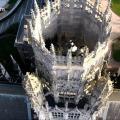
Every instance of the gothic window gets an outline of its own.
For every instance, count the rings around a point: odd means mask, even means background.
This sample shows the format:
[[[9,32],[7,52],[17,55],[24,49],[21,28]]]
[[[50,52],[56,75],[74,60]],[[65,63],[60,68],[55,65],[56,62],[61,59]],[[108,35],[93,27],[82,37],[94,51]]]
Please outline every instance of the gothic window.
[[[69,113],[68,118],[73,118],[74,114],[75,113]]]
[[[63,113],[57,112],[52,112],[53,118],[63,118]]]
[[[70,99],[66,97],[65,100],[68,101]]]
[[[79,113],[69,113],[68,118],[77,119],[81,116],[80,115]]]
[[[64,99],[63,97],[59,97],[59,98],[62,102]]]
[[[81,115],[76,113],[74,117],[75,118],[79,118],[80,116]]]
[[[57,113],[53,112],[52,114],[54,118],[57,118]]]
[[[79,0],[74,0],[74,2],[79,2]]]
[[[70,101],[74,101],[74,98],[70,98]]]

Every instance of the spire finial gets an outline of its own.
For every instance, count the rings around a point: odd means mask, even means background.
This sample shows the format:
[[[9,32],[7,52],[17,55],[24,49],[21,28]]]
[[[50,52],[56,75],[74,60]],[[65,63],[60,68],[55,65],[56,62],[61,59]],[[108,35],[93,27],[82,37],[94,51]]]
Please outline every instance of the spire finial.
[[[50,47],[52,54],[55,54],[55,48],[53,44],[51,44],[51,49]]]
[[[67,65],[70,66],[71,66],[72,60],[72,52],[70,48],[67,53]]]
[[[56,63],[56,57],[55,48],[53,44],[51,44],[51,52],[53,56],[54,62],[55,65]]]
[[[36,0],[34,0],[34,6],[35,14],[38,14],[39,10],[39,8]]]
[[[66,101],[65,104],[66,111],[68,111],[68,101]]]

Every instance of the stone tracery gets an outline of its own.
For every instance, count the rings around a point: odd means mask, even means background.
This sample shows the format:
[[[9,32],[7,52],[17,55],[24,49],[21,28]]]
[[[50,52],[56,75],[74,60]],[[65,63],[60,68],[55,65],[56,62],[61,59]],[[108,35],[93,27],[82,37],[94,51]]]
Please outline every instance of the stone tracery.
[[[111,93],[112,89],[109,89],[112,84],[108,84],[108,79],[105,75],[101,75],[101,73],[108,48],[107,47],[107,41],[109,37],[110,30],[111,30],[109,25],[110,19],[109,6],[110,8],[110,1],[108,1],[108,5],[105,12],[99,11],[98,6],[100,1],[97,0],[93,6],[89,1],[85,0],[73,0],[75,1],[69,0],[56,0],[53,2],[47,1],[47,6],[39,10],[36,0],[34,0],[34,10],[31,11],[31,19],[28,23],[28,26],[32,40],[28,42],[31,44],[35,54],[36,61],[37,71],[43,75],[43,78],[47,80],[50,86],[49,89],[50,94],[54,97],[55,103],[63,102],[66,106],[62,108],[54,107],[53,109],[46,101],[44,104],[45,97],[43,93],[36,93],[35,89],[41,92],[40,85],[38,78],[34,79],[31,79],[30,74],[27,74],[25,90],[26,89],[28,95],[33,87],[33,92],[30,96],[30,99],[32,99],[33,106],[40,120],[50,119],[51,120],[63,120],[61,119],[70,120],[92,120],[92,116],[89,114],[95,112],[95,108],[98,107],[102,100],[104,99],[103,96],[107,96]],[[72,52],[70,43],[70,49],[67,48],[67,52],[65,52],[65,55],[56,52],[56,46],[53,44],[51,44],[50,51],[45,47],[45,43],[48,39],[52,39],[56,33],[58,38],[59,49],[57,49],[58,52],[63,46],[63,50],[65,47],[62,39],[63,35],[67,43],[72,39],[77,47],[78,55],[76,54],[73,56],[74,53]],[[88,98],[88,102],[85,105],[83,109],[76,108],[72,110],[68,108],[68,103],[74,103],[77,108],[79,103],[79,101],[84,97]],[[92,47],[92,52],[88,50],[91,46],[88,44],[87,46],[87,39],[91,38],[90,34],[98,36],[92,39],[97,39],[96,44],[98,40],[99,41],[96,49]],[[82,46],[76,45],[76,40],[80,39],[79,33],[80,35],[80,30],[81,32],[83,43],[81,41]],[[95,26],[97,30],[90,31],[86,29],[89,24],[90,30]],[[70,13],[69,18],[65,17],[66,13]],[[39,86],[31,84],[27,85],[31,81]],[[43,96],[44,100],[39,101]],[[83,32],[79,27],[83,27]],[[47,85],[43,84],[43,88]],[[97,31],[99,33],[93,33]],[[35,80],[38,82],[36,84]],[[80,21],[80,23],[77,22]]]

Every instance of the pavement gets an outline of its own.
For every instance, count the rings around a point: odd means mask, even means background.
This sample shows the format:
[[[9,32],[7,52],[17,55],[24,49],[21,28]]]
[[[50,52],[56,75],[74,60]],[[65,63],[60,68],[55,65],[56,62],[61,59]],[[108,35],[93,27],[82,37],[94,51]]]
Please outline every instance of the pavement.
[[[25,0],[21,3],[23,4],[19,7],[17,9],[15,12],[16,13],[14,13],[9,17],[8,18],[1,22],[0,23],[0,33],[4,32],[7,28],[8,28],[14,23],[20,22],[22,18],[25,14],[25,13],[29,14],[30,13],[30,9],[32,4],[32,0]]]
[[[113,40],[114,40],[119,37],[120,37],[120,17],[115,14],[115,13],[111,11],[112,12],[112,16],[111,23],[112,29],[110,37],[110,40],[108,44],[109,45],[109,49],[111,52],[111,47]],[[111,56],[108,64],[108,69],[113,69],[118,70],[116,69],[120,68],[120,62],[115,61]]]
[[[112,29],[110,39],[113,40],[120,36],[120,17],[118,16],[113,12],[112,11],[112,16],[111,23]]]

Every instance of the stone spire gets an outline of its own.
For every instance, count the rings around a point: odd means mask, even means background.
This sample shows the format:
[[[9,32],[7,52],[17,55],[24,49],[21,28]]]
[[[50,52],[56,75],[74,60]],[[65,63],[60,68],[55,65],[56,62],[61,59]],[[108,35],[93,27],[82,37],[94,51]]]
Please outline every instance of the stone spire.
[[[34,10],[35,11],[31,10],[32,21],[34,29],[34,30],[33,34],[34,32],[34,37],[38,43],[39,43],[42,48],[45,47],[44,38],[43,40],[42,31],[41,21],[42,23],[41,18],[41,17],[38,5],[36,0],[34,0]]]
[[[47,101],[46,100],[45,105],[47,112],[49,112],[49,106]]]
[[[29,26],[32,39],[33,39],[37,40],[40,45],[42,48],[45,47],[45,43],[42,35],[42,30],[41,21],[41,17],[39,15],[41,14],[37,14],[37,15],[36,17],[33,10],[31,10],[31,16],[32,20],[30,21],[29,22]]]
[[[33,29],[32,22],[31,20],[28,22],[29,24],[31,35],[33,33]]]
[[[68,72],[67,79],[69,82],[70,78],[71,69],[72,59],[72,52],[70,48],[67,53],[67,60]]]
[[[39,10],[39,8],[36,0],[34,0],[34,8],[36,16],[40,11]]]
[[[47,1],[47,12],[50,19],[51,11],[51,2],[48,0]]]
[[[31,16],[32,22],[32,26],[35,27],[35,15],[33,9],[31,9]]]
[[[42,85],[39,79],[38,80],[38,76],[35,74],[26,73],[25,77],[23,82],[24,88],[29,96],[32,103],[34,107],[38,107],[41,108],[43,104],[44,97],[42,93]]]
[[[35,14],[33,9],[31,9],[31,16],[32,20],[35,20]]]
[[[56,57],[55,48],[53,44],[51,44],[51,52],[54,60],[54,64],[56,64]]]
[[[65,104],[65,110],[67,113],[68,109],[68,101],[66,101]]]
[[[70,48],[67,53],[67,65],[70,67],[72,63],[72,52]]]
[[[85,48],[85,58],[89,53],[89,49],[86,45]]]
[[[66,102],[65,105],[65,112],[66,110],[64,117],[65,120],[68,120],[68,112],[67,114],[68,110],[68,102]]]
[[[60,10],[61,4],[61,0],[58,0],[58,5]]]
[[[57,89],[57,84],[55,83],[53,87],[54,97],[55,101],[58,102],[59,100],[59,93]]]
[[[51,44],[51,53],[55,55],[55,48],[53,44]]]
[[[108,0],[109,7],[111,4],[111,0]]]

